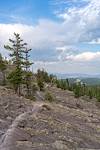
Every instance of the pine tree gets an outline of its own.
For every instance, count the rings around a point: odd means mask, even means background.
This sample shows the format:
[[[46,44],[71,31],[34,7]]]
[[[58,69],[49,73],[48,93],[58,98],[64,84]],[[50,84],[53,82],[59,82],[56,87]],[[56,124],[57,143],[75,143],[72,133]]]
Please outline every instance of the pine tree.
[[[82,93],[81,92],[81,87],[80,82],[79,84],[75,84],[74,86],[74,90],[75,98],[79,98],[80,97]]]
[[[6,66],[6,61],[4,61],[2,55],[0,53],[0,71],[2,72],[3,76],[3,80],[2,84],[5,85],[6,83],[5,72],[7,67]]]
[[[36,75],[38,87],[39,87],[40,91],[43,91],[44,89],[44,78],[43,74],[45,74],[43,72],[45,71],[38,69]]]
[[[88,94],[90,99],[94,98],[93,97],[92,89],[91,91],[90,89]]]
[[[21,39],[19,34],[14,33],[15,40],[14,38],[14,40],[10,39],[9,38],[10,45],[5,45],[4,48],[10,51],[10,56],[12,59],[13,64],[14,66],[14,70],[9,74],[8,78],[10,82],[11,83],[13,84],[16,94],[17,92],[20,96],[20,86],[23,80],[22,76],[23,70],[22,72],[23,57],[23,52],[25,49],[27,44],[23,42],[23,40]]]
[[[30,71],[30,67],[33,63],[30,62],[29,59],[30,56],[29,53],[31,50],[32,49],[28,49],[26,48],[24,52],[25,56],[24,57],[23,67],[25,68],[25,73],[24,71],[25,75],[25,82],[24,83],[26,84],[27,92],[27,96],[30,96],[31,95],[30,90],[31,86],[30,88],[31,84],[32,71],[31,73]]]
[[[67,86],[68,91],[70,88],[69,80],[67,79],[66,78]]]

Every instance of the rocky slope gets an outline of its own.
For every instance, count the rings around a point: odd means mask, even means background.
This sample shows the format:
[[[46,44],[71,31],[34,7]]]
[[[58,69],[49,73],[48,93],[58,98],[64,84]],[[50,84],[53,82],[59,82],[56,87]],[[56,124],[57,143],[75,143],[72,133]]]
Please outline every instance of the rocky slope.
[[[67,91],[63,91],[54,87],[48,87],[48,90],[53,94],[55,101],[51,103],[39,101],[40,102],[33,102],[22,97],[19,97],[12,92],[12,91],[2,87],[0,87],[0,150],[75,150],[85,149],[83,150],[90,149],[100,149],[100,109],[99,104],[94,101],[89,101],[81,99],[75,99],[72,92]]]

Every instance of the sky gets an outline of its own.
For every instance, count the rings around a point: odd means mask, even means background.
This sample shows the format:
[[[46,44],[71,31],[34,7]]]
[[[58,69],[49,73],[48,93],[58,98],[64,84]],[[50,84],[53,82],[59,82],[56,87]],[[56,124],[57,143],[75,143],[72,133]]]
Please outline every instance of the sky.
[[[100,0],[0,0],[0,52],[4,56],[8,57],[9,53],[8,51],[4,49],[4,44],[9,44],[9,38],[13,38],[13,32],[19,33],[21,37],[24,41],[28,43],[29,48],[32,48],[31,55],[31,60],[34,62],[33,67],[33,71],[37,71],[37,68],[42,68],[46,69],[49,73],[77,73],[92,74],[96,74],[100,73]]]

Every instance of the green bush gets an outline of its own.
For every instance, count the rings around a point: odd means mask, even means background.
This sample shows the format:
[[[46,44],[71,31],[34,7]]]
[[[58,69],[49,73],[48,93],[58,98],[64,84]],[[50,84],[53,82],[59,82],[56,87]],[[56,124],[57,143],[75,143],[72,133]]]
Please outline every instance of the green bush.
[[[32,92],[36,92],[38,89],[37,85],[34,83],[32,86]]]
[[[97,101],[100,102],[100,91],[99,91],[96,96]]]
[[[45,96],[45,100],[51,102],[55,101],[54,100],[54,99],[50,92],[46,92]]]
[[[39,80],[38,78],[37,83],[41,92],[42,91],[44,90],[44,83],[40,78]]]
[[[89,98],[92,99],[93,98],[93,94],[91,90],[89,90]]]
[[[68,79],[64,80],[65,79],[58,79],[57,78],[56,83],[57,88],[62,88],[60,89],[65,90],[69,89],[69,83]]]
[[[78,85],[76,85],[74,89],[75,98],[79,98],[81,95],[81,87]]]

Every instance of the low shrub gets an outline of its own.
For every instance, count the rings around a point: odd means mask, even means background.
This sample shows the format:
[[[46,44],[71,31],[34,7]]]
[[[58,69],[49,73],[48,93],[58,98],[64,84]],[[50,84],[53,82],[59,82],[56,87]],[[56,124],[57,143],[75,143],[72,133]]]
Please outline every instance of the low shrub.
[[[51,102],[55,101],[54,100],[54,99],[50,92],[46,92],[45,96],[45,100]]]

